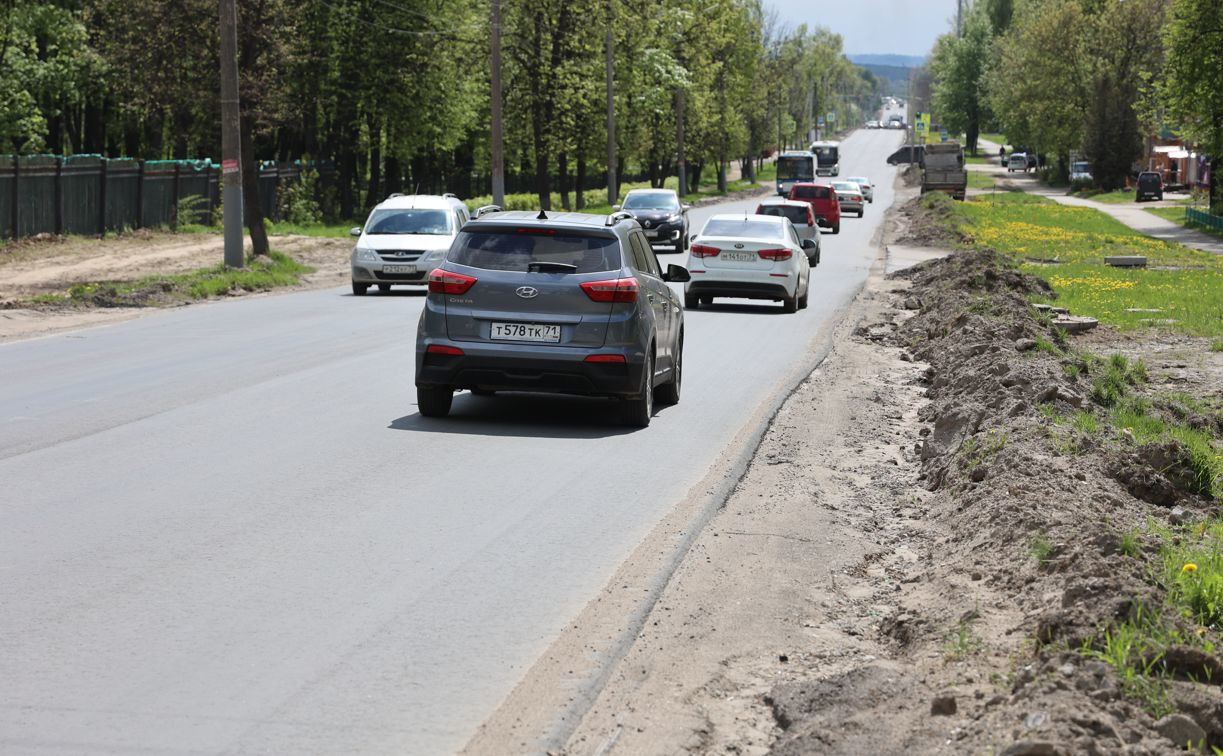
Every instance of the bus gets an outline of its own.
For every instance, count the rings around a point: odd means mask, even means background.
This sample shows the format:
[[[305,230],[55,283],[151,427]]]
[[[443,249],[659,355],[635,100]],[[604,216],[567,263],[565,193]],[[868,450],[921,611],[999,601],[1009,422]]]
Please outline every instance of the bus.
[[[788,196],[792,185],[797,182],[810,182],[815,180],[817,167],[817,159],[815,154],[811,152],[784,152],[777,158],[776,187],[778,195]]]
[[[824,141],[822,142],[814,142],[811,146],[811,152],[817,156],[818,163],[817,168],[817,176],[839,176],[839,141]]]

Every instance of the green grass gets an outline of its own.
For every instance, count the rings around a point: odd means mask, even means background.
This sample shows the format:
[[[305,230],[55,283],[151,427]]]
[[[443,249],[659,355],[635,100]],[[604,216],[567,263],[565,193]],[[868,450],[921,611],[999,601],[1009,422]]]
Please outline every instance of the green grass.
[[[1042,565],[1046,564],[1053,556],[1055,552],[1055,546],[1045,533],[1039,533],[1032,538],[1029,547],[1029,553],[1036,561]]]
[[[1170,207],[1146,208],[1147,212],[1157,216],[1177,223],[1187,228],[1190,228],[1216,237],[1223,238],[1223,232],[1215,229],[1191,222],[1186,219],[1185,210],[1184,206]]]
[[[1121,692],[1128,697],[1137,701],[1153,717],[1158,718],[1175,710],[1169,701],[1167,680],[1161,664],[1167,648],[1184,640],[1175,628],[1157,613],[1150,612],[1138,604],[1132,617],[1105,630],[1100,638],[1089,641],[1079,650],[1083,656],[1105,662],[1113,668],[1119,680]]]
[[[994,189],[996,184],[996,177],[992,174],[980,171],[967,171],[967,187],[971,189]]]
[[[1119,553],[1130,558],[1136,558],[1140,553],[1141,549],[1141,545],[1138,533],[1132,530],[1122,534],[1119,545]]]
[[[971,246],[990,247],[1018,258],[1058,259],[1058,265],[1021,264],[1021,269],[1046,279],[1059,294],[1057,303],[1078,315],[1087,315],[1126,330],[1154,326],[1212,338],[1223,337],[1223,312],[1217,304],[1223,300],[1223,259],[1217,256],[1148,237],[1095,209],[1059,205],[1050,200],[1028,193],[1012,192],[973,197],[949,215],[949,222],[972,239]],[[1105,255],[1143,254],[1150,262],[1146,269],[1113,268],[1102,264]]]
[[[1004,135],[999,133],[982,133],[978,135],[979,140],[985,140],[1000,145],[1006,146],[1007,143]]]
[[[1135,202],[1136,195],[1134,190],[1130,189],[1124,189],[1107,192],[1102,192],[1095,190],[1087,190],[1074,193],[1076,196],[1107,204],[1118,204],[1131,203]]]
[[[144,277],[135,281],[82,283],[72,286],[65,295],[42,295],[34,299],[37,303],[88,306],[153,306],[171,304],[223,295],[233,291],[260,291],[299,283],[302,275],[313,272],[313,268],[299,263],[279,252],[272,252],[268,257],[250,260],[244,269],[228,269],[223,264],[181,274]]]
[[[1088,372],[1092,374],[1091,395],[1095,402],[1105,407],[1114,407],[1129,392],[1130,388],[1146,382],[1148,378],[1146,366],[1142,360],[1132,361],[1120,354],[1113,354],[1106,361],[1092,355],[1087,355]]]
[[[1177,419],[1177,415],[1188,416],[1186,411],[1159,411],[1151,400],[1132,396],[1118,401],[1109,413],[1110,421],[1115,429],[1128,429],[1138,444],[1175,442],[1184,447],[1188,454],[1192,476],[1191,487],[1193,492],[1208,498],[1223,497],[1223,440],[1204,428],[1193,427]],[[1169,403],[1165,401],[1163,406],[1168,407]]]
[[[967,621],[962,621],[957,626],[956,630],[944,640],[944,656],[947,661],[957,661],[979,654],[985,647],[984,641],[973,629]]]
[[[265,221],[265,227],[269,236],[297,235],[315,237],[337,238],[348,237],[351,227],[363,225],[359,222],[334,224],[297,224],[285,222],[279,223]],[[208,234],[222,234],[223,228],[219,225],[212,226],[197,224],[184,224],[179,226],[177,233]],[[168,227],[161,230],[169,231]]]

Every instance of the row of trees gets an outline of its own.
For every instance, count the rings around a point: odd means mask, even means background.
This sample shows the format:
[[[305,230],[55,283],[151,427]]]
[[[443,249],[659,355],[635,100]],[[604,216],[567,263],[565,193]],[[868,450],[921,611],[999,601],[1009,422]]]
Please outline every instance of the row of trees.
[[[677,120],[682,118],[690,186],[714,174],[723,186],[730,161],[741,160],[749,176],[761,151],[786,143],[803,144],[818,114],[835,111],[843,124],[859,118],[877,99],[877,81],[844,58],[839,37],[823,29],[786,29],[756,0],[535,0],[502,4],[507,188],[535,192],[546,209],[557,191],[564,206],[582,207],[581,189],[596,186],[606,168],[605,32],[613,28],[618,175],[645,175],[657,184],[676,172]],[[453,191],[465,197],[489,192],[489,4],[452,0],[239,0],[243,158],[251,175],[255,160],[322,160],[336,169],[329,215],[351,219],[391,191]],[[150,158],[201,158],[219,155],[217,0],[0,0],[0,142],[17,152],[94,153]]]
[[[937,40],[929,67],[935,78],[932,109],[949,129],[965,133],[968,146],[974,150],[979,131],[986,125],[1000,128],[1011,142],[1056,157],[1056,168],[1064,176],[1071,153],[1083,153],[1091,164],[1093,180],[1102,190],[1119,188],[1144,150],[1143,138],[1168,126],[1211,156],[1211,202],[1214,212],[1223,211],[1223,199],[1216,186],[1223,156],[1223,3],[1218,0],[979,0],[968,10],[959,34],[950,33]]]

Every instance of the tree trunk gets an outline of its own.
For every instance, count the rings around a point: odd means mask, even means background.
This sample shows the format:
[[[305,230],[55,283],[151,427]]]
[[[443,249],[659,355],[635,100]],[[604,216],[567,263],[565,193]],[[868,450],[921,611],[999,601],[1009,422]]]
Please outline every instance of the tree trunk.
[[[241,119],[240,138],[244,219],[251,236],[253,256],[268,255],[269,247],[262,208],[259,201],[257,164],[253,140],[253,118],[245,114]]]
[[[376,123],[376,118],[371,115],[368,119],[368,123],[371,145],[369,160],[369,196],[368,204],[377,203],[382,197],[382,154],[381,150],[382,134],[381,126]]]
[[[402,192],[402,174],[400,164],[398,158],[389,155],[386,160],[386,190],[388,194]]]
[[[567,211],[571,210],[568,185],[569,178],[568,167],[568,159],[567,152],[563,150],[558,153],[558,187],[561,197],[561,205],[563,210]]]
[[[585,207],[584,192],[587,179],[587,164],[584,149],[580,149],[577,161],[577,169],[575,193],[575,207],[578,212],[582,211]]]
[[[717,185],[719,193],[725,193],[727,190],[726,165],[726,161],[722,159],[719,159],[717,167]]]
[[[1210,212],[1215,215],[1223,216],[1223,192],[1221,192],[1219,185],[1219,173],[1223,168],[1223,156],[1217,155],[1212,155],[1209,163],[1210,167],[1210,173],[1208,189]]]

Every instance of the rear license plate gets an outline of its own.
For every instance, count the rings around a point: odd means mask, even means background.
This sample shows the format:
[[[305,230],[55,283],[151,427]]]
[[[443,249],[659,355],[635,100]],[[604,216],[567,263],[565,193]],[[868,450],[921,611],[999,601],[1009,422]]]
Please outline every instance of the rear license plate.
[[[557,325],[529,323],[507,323],[493,322],[491,326],[491,339],[496,340],[502,340],[555,343],[560,341],[561,333],[561,327]]]
[[[417,266],[413,265],[392,264],[390,265],[384,265],[382,271],[386,273],[417,273]]]
[[[720,255],[721,259],[734,262],[751,262],[757,260],[757,256],[754,252],[736,251],[723,251]]]

